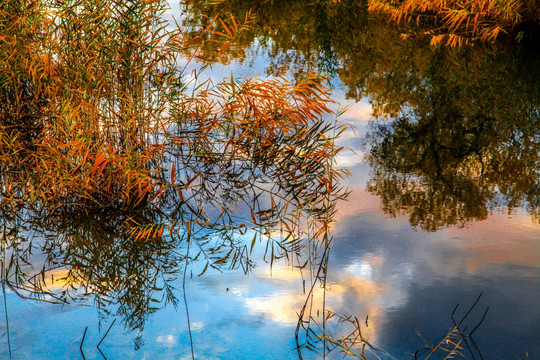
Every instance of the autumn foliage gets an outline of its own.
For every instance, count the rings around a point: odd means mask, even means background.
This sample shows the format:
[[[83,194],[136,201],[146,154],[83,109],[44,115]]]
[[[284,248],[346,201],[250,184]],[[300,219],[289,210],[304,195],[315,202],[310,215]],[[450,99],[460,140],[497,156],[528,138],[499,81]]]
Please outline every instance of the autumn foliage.
[[[248,223],[259,224],[289,209],[301,208],[320,215],[331,207],[326,194],[335,190],[342,172],[333,167],[333,157],[339,150],[332,141],[341,130],[325,123],[324,116],[331,113],[324,78],[311,71],[292,84],[284,75],[273,79],[231,78],[215,84],[202,80],[205,69],[212,59],[203,57],[200,49],[205,44],[204,34],[211,32],[220,52],[230,46],[239,32],[249,25],[249,17],[240,22],[230,15],[214,18],[197,32],[185,34],[179,26],[165,19],[166,2],[157,0],[136,1],[82,0],[49,2],[34,0],[8,0],[0,5],[0,142],[1,211],[14,211],[23,208],[39,213],[58,216],[76,213],[90,214],[99,211],[130,212],[167,205],[169,210],[182,205],[201,223],[207,221],[202,203],[211,203],[227,212],[238,202],[248,203]],[[127,221],[126,226],[135,239],[162,236],[164,224],[145,226]],[[248,195],[247,187],[255,185],[273,189],[272,207],[264,212],[247,198],[258,198],[253,188]]]
[[[410,22],[430,26],[423,32],[431,37],[431,44],[443,43],[453,46],[457,46],[476,41],[484,42],[497,40],[502,34],[509,35],[521,40],[526,33],[524,29],[530,25],[538,27],[540,23],[540,5],[539,1],[517,0],[369,0],[369,9],[374,12],[386,14],[390,20],[397,23]]]

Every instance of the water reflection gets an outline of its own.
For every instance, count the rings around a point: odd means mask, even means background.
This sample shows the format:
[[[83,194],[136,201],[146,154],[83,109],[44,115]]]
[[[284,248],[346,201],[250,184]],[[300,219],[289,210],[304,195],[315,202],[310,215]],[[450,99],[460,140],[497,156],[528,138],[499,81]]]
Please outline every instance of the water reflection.
[[[253,32],[239,32],[225,52],[222,36],[208,30],[200,36],[220,39],[187,51],[226,64],[238,59],[250,64],[263,54],[266,68],[275,75],[284,64],[290,66],[299,81],[293,84],[233,78],[188,97],[171,94],[170,117],[148,106],[135,114],[125,100],[111,99],[112,123],[144,113],[155,113],[156,126],[131,138],[129,128],[121,128],[122,142],[92,122],[91,139],[81,151],[67,138],[29,126],[22,145],[2,152],[2,220],[5,271],[2,276],[10,318],[18,353],[39,358],[44,339],[54,351],[41,357],[74,357],[80,354],[56,349],[78,348],[84,327],[74,319],[91,327],[94,314],[70,307],[48,308],[40,327],[51,332],[30,337],[17,331],[42,318],[38,310],[29,311],[16,296],[57,303],[95,304],[103,327],[116,315],[135,336],[135,349],[115,327],[109,336],[113,358],[152,358],[165,349],[164,358],[191,357],[190,346],[198,358],[320,358],[319,350],[330,358],[341,358],[340,347],[318,337],[327,331],[355,332],[341,316],[358,315],[364,340],[353,350],[359,352],[367,342],[393,353],[375,352],[372,357],[409,356],[426,345],[414,332],[418,329],[432,344],[445,337],[452,323],[443,321],[458,301],[467,304],[485,290],[481,305],[493,307],[480,345],[492,358],[538,351],[538,227],[525,218],[520,207],[538,217],[538,70],[531,54],[509,52],[501,48],[433,49],[421,40],[398,41],[404,35],[385,22],[367,18],[359,1],[322,2],[290,1],[231,1],[207,2],[187,1],[187,27],[209,26],[217,12],[231,12],[237,20],[249,19]],[[382,209],[396,218],[389,220],[377,212],[379,202],[361,189],[336,208],[335,201],[345,195],[339,187],[342,173],[335,170],[334,128],[322,119],[327,102],[299,94],[309,88],[322,95],[321,78],[305,70],[314,66],[340,78],[349,98],[359,100],[368,95],[376,115],[387,119],[371,127],[369,159],[373,168],[368,190],[382,199]],[[132,150],[150,158],[139,171],[127,175],[146,179],[134,185],[118,168],[131,164],[116,157]],[[88,199],[76,181],[65,183],[52,168],[81,174],[97,183]],[[184,91],[186,78],[162,70],[139,84],[154,84],[163,77],[175,91]],[[36,167],[59,147],[64,159],[46,168]],[[502,205],[514,213],[511,227],[505,216],[488,216],[491,209]],[[57,196],[44,203],[42,198],[23,198],[34,189]],[[74,332],[61,337],[52,328],[65,321]],[[278,106],[267,98],[294,101],[299,107]],[[104,158],[111,160],[96,177],[90,172]],[[430,233],[414,232],[400,214],[408,214],[411,223]],[[335,217],[336,241],[327,233]],[[110,94],[117,94],[126,83],[120,81]],[[12,122],[0,128],[7,139]],[[140,105],[140,94],[133,92],[134,104]],[[103,148],[102,137],[113,141]],[[229,27],[232,21],[227,15],[222,19]],[[101,338],[85,341],[94,346]],[[16,166],[14,154],[22,155]]]
[[[219,12],[229,13],[241,18],[251,10],[255,30],[238,39],[235,50],[227,53],[224,63],[234,60],[249,63],[264,54],[273,65],[267,67],[268,72],[287,64],[296,73],[313,66],[338,77],[345,89],[347,97],[358,100],[368,96],[375,117],[388,120],[372,127],[368,144],[372,148],[369,160],[374,172],[369,185],[370,190],[382,198],[384,211],[393,215],[407,212],[413,225],[429,231],[451,225],[463,226],[471,221],[487,219],[490,209],[505,205],[509,211],[524,205],[534,219],[538,219],[540,197],[538,175],[540,113],[540,75],[537,64],[538,55],[533,43],[519,49],[506,44],[451,49],[442,47],[431,47],[425,39],[403,31],[372,15],[368,17],[361,2],[341,2],[339,7],[325,2],[243,2],[227,1],[210,5],[195,1],[185,1],[186,9],[193,14],[205,14],[194,21],[209,22]],[[205,49],[210,55],[216,49]]]
[[[365,192],[362,185],[352,193],[348,202],[339,207],[335,238],[328,264],[326,308],[337,314],[369,316],[369,326],[361,328],[371,341],[401,358],[408,358],[427,344],[416,334],[417,329],[432,344],[445,337],[452,323],[448,315],[457,302],[466,307],[483,291],[482,310],[470,318],[470,330],[488,305],[491,309],[483,326],[477,333],[484,358],[524,357],[538,351],[538,269],[539,158],[540,98],[538,55],[533,44],[517,48],[505,44],[449,49],[433,47],[415,35],[362,12],[362,8],[345,1],[341,8],[319,2],[264,2],[264,10],[254,6],[255,35],[243,39],[223,62],[249,64],[267,55],[266,70],[271,72],[285,63],[297,74],[314,65],[329,72],[350,100],[369,101],[377,121],[371,126],[366,142],[371,171]],[[219,10],[242,18],[247,10],[246,2],[228,1],[202,7],[198,1],[187,1],[187,10],[194,14],[203,13],[211,19]],[[361,179],[368,175],[363,166],[353,164],[352,174]],[[388,220],[376,210],[379,206],[394,219]],[[411,231],[410,224],[427,232]],[[332,19],[333,15],[344,10],[344,14]]]
[[[539,228],[531,225],[526,213],[520,212],[510,221],[502,214],[471,224],[466,229],[450,228],[436,232],[419,232],[412,229],[406,218],[387,219],[383,214],[361,211],[356,211],[339,220],[330,260],[328,301],[337,313],[368,315],[372,341],[384,349],[392,349],[392,355],[398,358],[409,358],[418,349],[424,349],[424,342],[415,331],[419,331],[431,344],[441,340],[452,325],[449,315],[457,302],[461,304],[459,315],[463,315],[463,307],[470,306],[480,292],[484,292],[478,309],[470,315],[470,331],[489,305],[490,309],[483,325],[477,330],[475,338],[485,358],[524,356],[526,350],[530,353],[538,351],[538,308],[535,304],[539,289],[538,268],[540,262],[538,242]],[[347,291],[331,290],[345,286]],[[364,200],[373,197],[366,191]]]
[[[216,60],[225,63],[236,61],[253,62],[258,57],[268,57],[267,71],[271,72],[284,66],[288,66],[297,74],[303,73],[305,68],[315,64],[319,69],[333,74],[340,68],[346,52],[359,50],[357,41],[365,41],[368,35],[365,31],[367,16],[365,2],[352,0],[340,1],[339,6],[325,1],[241,1],[221,1],[210,4],[206,1],[189,0],[182,2],[188,14],[186,22],[188,29],[195,29],[211,22],[212,18],[219,13],[230,13],[237,19],[250,18],[253,30],[240,35],[227,53],[217,55]],[[218,46],[209,42],[202,48],[205,56],[215,56]],[[212,38],[212,34],[206,34],[207,38]],[[252,49],[253,44],[258,45]]]
[[[342,8],[324,2],[274,2],[252,5],[254,33],[242,39],[228,55],[218,60],[226,64],[236,61],[249,65],[266,55],[265,70],[271,72],[283,65],[289,65],[297,75],[314,66],[329,72],[351,100],[369,100],[378,123],[373,124],[367,141],[372,169],[367,191],[357,189],[337,213],[336,236],[328,260],[325,309],[337,314],[369,316],[368,323],[362,330],[370,341],[400,358],[409,358],[426,344],[416,333],[416,329],[432,344],[444,338],[452,324],[448,315],[457,302],[467,307],[483,291],[482,310],[470,318],[472,330],[488,305],[491,309],[478,342],[485,358],[516,357],[538,352],[538,263],[538,227],[523,210],[534,219],[538,217],[539,93],[538,53],[531,46],[518,49],[506,44],[469,47],[458,50],[430,47],[426,41],[376,18],[366,16],[361,7],[345,1]],[[193,14],[203,13],[210,19],[221,11],[243,19],[251,2],[224,1],[211,5],[187,0],[187,10]],[[395,218],[389,220],[374,209],[378,207]],[[311,313],[313,322],[321,321],[314,306]],[[411,231],[410,223],[428,232]],[[357,177],[367,176],[358,164]],[[310,336],[304,336],[306,348],[310,345]],[[511,212],[512,218],[495,212]],[[259,306],[269,312],[267,302]],[[380,202],[369,194],[381,197]]]
[[[374,171],[367,189],[381,197],[384,211],[395,216],[400,213],[408,213],[412,225],[430,231],[449,225],[463,226],[473,220],[485,220],[490,210],[505,205],[510,213],[517,207],[524,206],[533,217],[538,219],[540,192],[539,183],[540,125],[538,75],[537,67],[521,59],[515,59],[507,55],[466,64],[459,59],[466,58],[470,49],[456,52],[445,49],[437,49],[426,55],[424,71],[409,75],[406,82],[417,84],[395,97],[386,98],[376,97],[375,101],[382,114],[395,117],[383,124],[375,125],[369,134],[371,149],[368,159]],[[489,76],[488,71],[501,75]],[[392,110],[385,110],[389,103]],[[511,82],[512,88],[504,87]]]

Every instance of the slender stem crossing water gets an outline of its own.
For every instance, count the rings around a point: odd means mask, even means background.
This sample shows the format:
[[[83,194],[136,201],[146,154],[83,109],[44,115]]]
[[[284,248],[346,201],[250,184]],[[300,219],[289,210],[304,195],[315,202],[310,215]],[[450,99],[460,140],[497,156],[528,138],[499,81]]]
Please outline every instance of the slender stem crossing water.
[[[188,307],[186,293],[186,286],[185,288],[186,280],[186,276],[188,264],[189,255],[190,251],[190,245],[191,243],[189,235],[189,229],[188,231],[188,236],[187,240],[188,244],[186,256],[185,260],[185,264],[183,278],[183,285],[182,283],[183,291],[183,295],[186,313],[187,319],[188,331],[190,340],[190,344],[192,359],[195,359],[194,353],[193,342],[190,324],[189,310]]]
[[[5,246],[6,238],[6,228],[4,224],[3,229],[3,233],[1,245],[2,257],[2,274],[1,276],[4,305],[5,316],[6,324],[7,338],[9,354],[10,358],[12,357],[10,334],[9,321],[7,305],[7,299],[6,295],[5,282],[7,281],[6,266],[5,268],[6,260],[5,256],[6,252]]]

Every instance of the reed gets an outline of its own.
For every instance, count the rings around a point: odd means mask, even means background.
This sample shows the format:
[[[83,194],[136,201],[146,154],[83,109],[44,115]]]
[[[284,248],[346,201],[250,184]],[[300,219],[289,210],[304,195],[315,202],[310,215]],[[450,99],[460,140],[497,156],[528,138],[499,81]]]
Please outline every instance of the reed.
[[[424,349],[416,351],[413,356],[415,360],[442,359],[440,360],[460,359],[464,360],[469,359],[483,358],[480,350],[474,339],[473,334],[482,324],[489,310],[489,305],[485,310],[480,320],[472,323],[472,330],[468,331],[469,325],[465,323],[470,314],[475,311],[482,296],[481,292],[475,301],[460,318],[455,316],[460,304],[456,305],[450,317],[454,325],[438,343],[433,344],[427,340],[417,330],[417,334],[425,343]],[[326,322],[334,318],[334,331],[323,328],[317,335],[317,339],[324,342],[324,347],[325,354],[337,350],[347,356],[363,360],[387,358],[394,358],[393,356],[375,345],[362,335],[362,327],[364,326],[356,316],[348,316],[337,314],[327,310]],[[369,325],[366,317],[365,328]],[[346,335],[339,334],[347,330]]]

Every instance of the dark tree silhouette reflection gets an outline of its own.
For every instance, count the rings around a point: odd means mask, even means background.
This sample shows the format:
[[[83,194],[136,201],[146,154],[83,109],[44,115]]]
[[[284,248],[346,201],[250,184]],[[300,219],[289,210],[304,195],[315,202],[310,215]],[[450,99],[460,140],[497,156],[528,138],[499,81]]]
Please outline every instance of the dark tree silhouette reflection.
[[[373,170],[367,189],[381,197],[384,211],[393,215],[408,213],[411,224],[428,231],[451,225],[463,226],[470,221],[486,219],[491,208],[505,205],[509,211],[524,205],[534,218],[538,219],[540,190],[539,180],[540,122],[538,76],[537,68],[510,58],[480,60],[474,65],[476,72],[465,72],[467,66],[459,61],[460,53],[438,48],[427,59],[431,64],[425,72],[411,75],[420,79],[409,93],[402,92],[399,96],[388,99],[398,111],[395,117],[373,126],[370,136],[371,149],[368,158]],[[383,110],[388,101],[379,97],[376,101]],[[503,75],[501,67],[506,71],[503,77],[490,76],[490,72]]]

